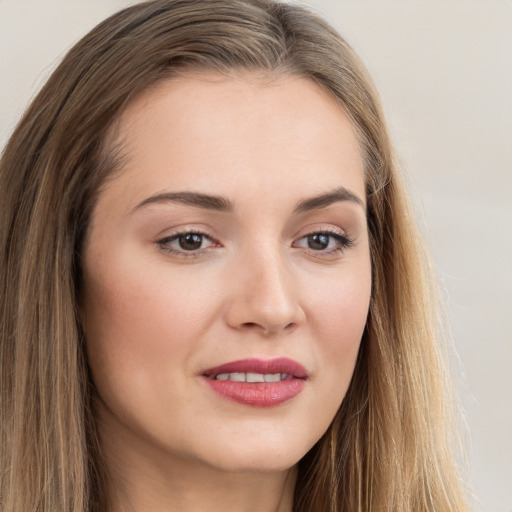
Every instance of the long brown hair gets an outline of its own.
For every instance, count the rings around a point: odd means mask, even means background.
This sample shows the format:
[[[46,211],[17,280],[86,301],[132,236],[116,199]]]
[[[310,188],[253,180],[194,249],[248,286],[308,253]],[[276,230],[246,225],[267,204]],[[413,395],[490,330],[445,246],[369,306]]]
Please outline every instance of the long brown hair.
[[[99,512],[108,509],[101,458],[92,410],[93,387],[89,378],[78,312],[82,241],[99,188],[119,165],[117,152],[107,136],[126,105],[155,82],[190,69],[259,71],[303,76],[323,87],[342,105],[356,128],[365,164],[373,285],[369,316],[352,382],[342,405],[325,435],[300,462],[294,511],[467,511],[452,452],[452,403],[441,344],[430,265],[422,247],[396,166],[378,97],[365,70],[348,44],[325,21],[300,6],[267,0],[155,0],[129,7],[101,23],[72,48],[28,109],[6,147],[0,165],[0,278],[0,332],[1,424],[0,508],[3,512],[38,511]]]

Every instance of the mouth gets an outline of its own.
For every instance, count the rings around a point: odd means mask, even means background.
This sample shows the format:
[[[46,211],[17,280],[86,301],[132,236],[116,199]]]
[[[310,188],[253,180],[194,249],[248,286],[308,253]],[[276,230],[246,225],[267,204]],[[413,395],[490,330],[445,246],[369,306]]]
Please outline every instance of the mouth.
[[[288,380],[295,377],[289,375],[285,373],[275,373],[269,374],[248,372],[246,373],[233,372],[231,373],[221,373],[208,377],[217,380],[223,381],[242,382],[256,383],[261,382],[278,382],[284,380]]]
[[[279,405],[297,396],[303,389],[308,378],[307,370],[299,363],[287,358],[278,358],[269,360],[253,359],[247,359],[235,361],[205,370],[201,375],[211,389],[224,398],[246,405],[258,407],[269,407]]]

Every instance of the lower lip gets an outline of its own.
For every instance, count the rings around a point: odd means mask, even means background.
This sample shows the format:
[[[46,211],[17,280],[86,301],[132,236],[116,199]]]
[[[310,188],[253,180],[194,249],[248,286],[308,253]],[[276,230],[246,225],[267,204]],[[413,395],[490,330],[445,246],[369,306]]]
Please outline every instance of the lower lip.
[[[205,378],[208,385],[217,393],[230,400],[246,405],[257,407],[270,407],[279,405],[290,400],[299,394],[305,386],[305,379],[295,378],[269,383],[251,383],[232,381],[223,381],[209,378]]]

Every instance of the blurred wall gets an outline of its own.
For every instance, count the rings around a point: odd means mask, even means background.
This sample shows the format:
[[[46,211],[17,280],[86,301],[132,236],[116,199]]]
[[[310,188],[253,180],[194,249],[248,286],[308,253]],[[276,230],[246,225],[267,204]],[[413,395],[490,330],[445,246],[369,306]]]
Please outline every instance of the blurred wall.
[[[414,185],[412,190],[424,230],[445,287],[455,343],[464,367],[461,389],[468,416],[472,440],[471,455],[476,492],[482,512],[512,512],[512,298],[512,1],[505,0],[309,0],[309,4],[326,16],[354,46],[369,68],[381,93],[398,153]],[[29,101],[70,45],[107,15],[133,2],[119,0],[0,0],[0,148],[4,144]]]

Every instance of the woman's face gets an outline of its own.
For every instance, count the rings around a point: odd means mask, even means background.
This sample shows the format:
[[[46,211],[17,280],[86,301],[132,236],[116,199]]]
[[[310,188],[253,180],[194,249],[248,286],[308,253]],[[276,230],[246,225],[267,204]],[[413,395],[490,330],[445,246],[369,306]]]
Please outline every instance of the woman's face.
[[[352,375],[369,306],[371,278],[362,159],[350,120],[328,94],[308,80],[286,76],[271,81],[245,74],[232,78],[211,74],[201,74],[162,82],[139,97],[121,116],[118,134],[125,156],[119,173],[102,188],[92,217],[84,252],[84,297],[82,313],[91,370],[100,398],[97,414],[104,447],[122,452],[120,457],[133,461],[156,456],[161,463],[184,461],[227,471],[256,471],[279,470],[293,466],[325,432],[343,400]]]

